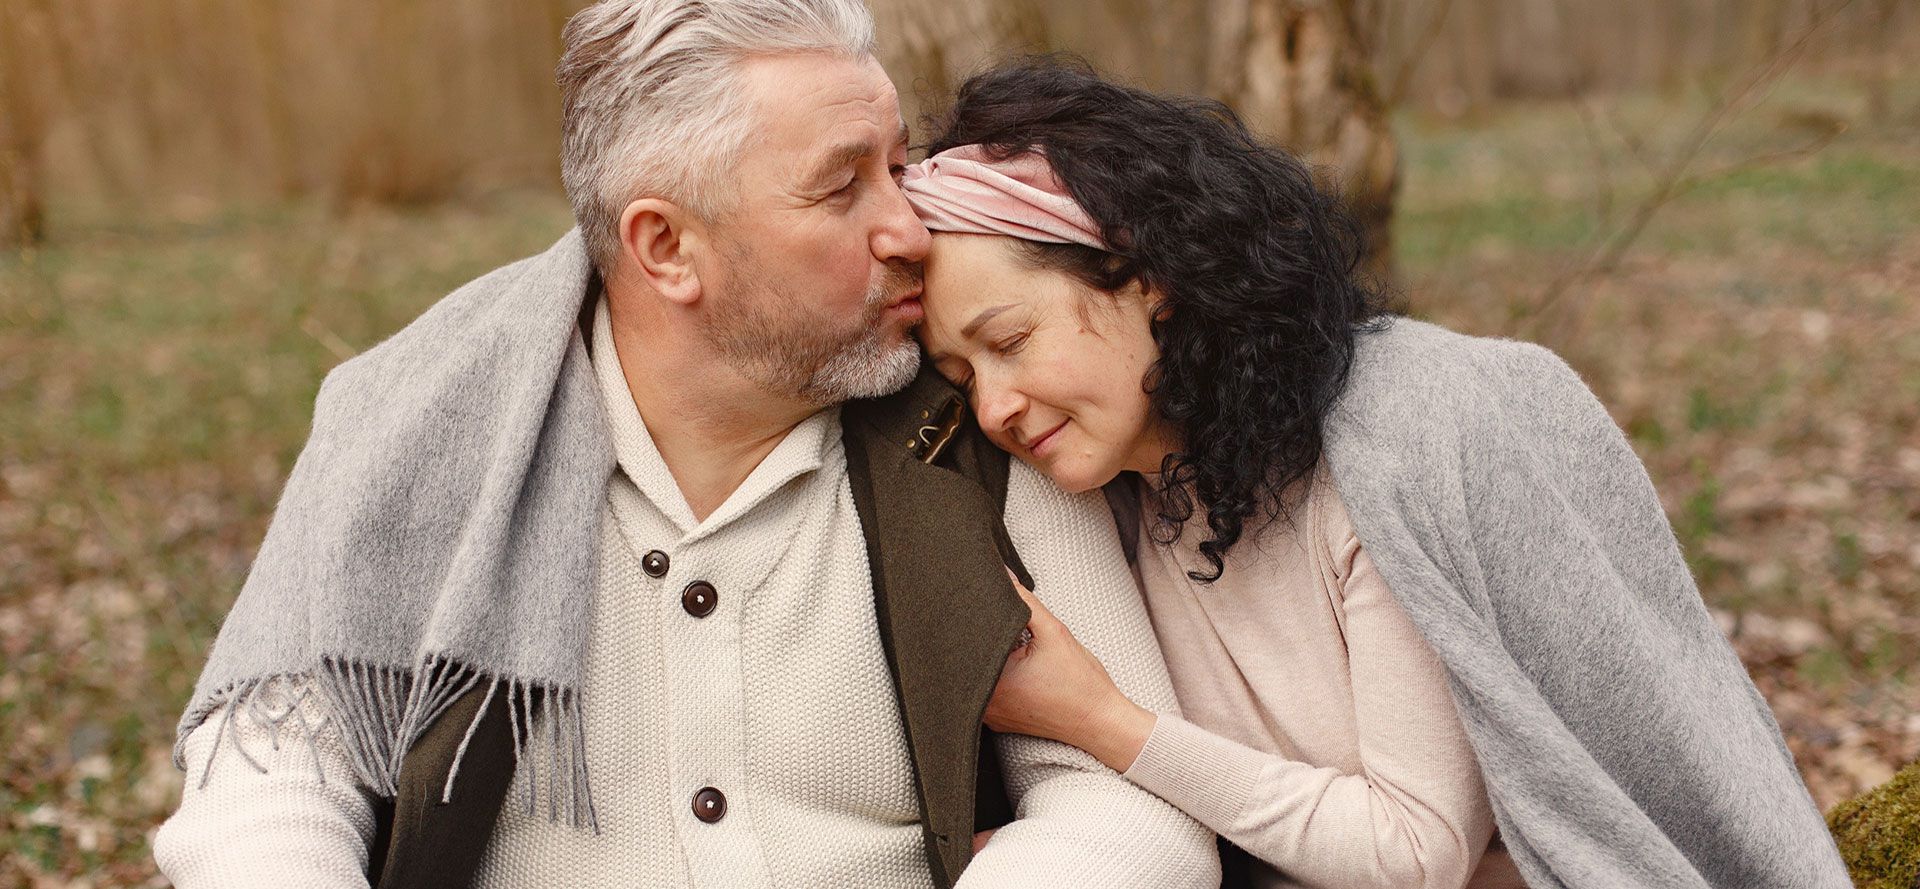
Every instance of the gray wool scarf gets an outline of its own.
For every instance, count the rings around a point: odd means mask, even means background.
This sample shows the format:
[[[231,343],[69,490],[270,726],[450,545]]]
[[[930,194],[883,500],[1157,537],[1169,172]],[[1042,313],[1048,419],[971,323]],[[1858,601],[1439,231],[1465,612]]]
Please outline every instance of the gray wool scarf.
[[[213,760],[236,712],[263,715],[254,698],[273,680],[294,677],[329,703],[330,725],[309,726],[291,705],[268,718],[298,718],[309,740],[318,730],[339,732],[360,782],[378,794],[394,796],[402,755],[455,699],[479,686],[506,698],[522,772],[534,787],[543,768],[550,810],[577,825],[593,825],[579,696],[605,486],[616,465],[602,403],[577,320],[590,287],[591,267],[576,230],[544,253],[491,272],[450,294],[390,339],[335,368],[321,385],[309,440],[292,471],[250,573],[221,629],[178,730],[174,761],[182,767],[185,736],[213,715],[223,712]]]
[[[1767,705],[1703,604],[1649,478],[1620,429],[1574,371],[1548,350],[1524,343],[1467,337],[1424,323],[1398,318],[1383,330],[1362,334],[1350,381],[1327,425],[1327,459],[1356,531],[1398,599],[1449,669],[1451,688],[1481,766],[1501,835],[1530,886],[1607,888],[1816,889],[1852,884]]]

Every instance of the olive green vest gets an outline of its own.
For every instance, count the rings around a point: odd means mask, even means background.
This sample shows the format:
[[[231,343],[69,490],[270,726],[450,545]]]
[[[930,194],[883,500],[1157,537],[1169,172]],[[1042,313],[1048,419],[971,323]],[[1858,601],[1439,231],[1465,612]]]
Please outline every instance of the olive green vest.
[[[851,489],[867,544],[880,636],[896,690],[918,794],[926,853],[937,886],[950,887],[970,859],[972,834],[1013,820],[998,766],[981,721],[989,696],[1030,612],[1008,584],[1003,564],[1029,582],[1002,524],[1009,459],[982,436],[953,386],[925,368],[907,389],[886,398],[850,403],[842,410],[843,438]],[[504,699],[496,699],[468,744],[450,803],[439,800],[454,754],[484,697],[479,689],[454,703],[408,753],[402,767],[396,798],[382,806],[368,874],[378,889],[469,886],[490,839],[514,771],[515,759]]]

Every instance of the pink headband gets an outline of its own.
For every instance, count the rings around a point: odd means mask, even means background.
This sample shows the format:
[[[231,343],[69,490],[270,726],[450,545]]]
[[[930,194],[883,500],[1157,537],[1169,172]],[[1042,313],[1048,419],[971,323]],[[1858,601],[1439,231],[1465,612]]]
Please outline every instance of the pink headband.
[[[932,231],[1006,235],[1043,243],[1074,243],[1109,251],[1097,224],[1069,194],[1042,153],[1031,150],[1002,160],[992,160],[981,145],[967,145],[942,152],[907,168],[901,187],[925,226]]]

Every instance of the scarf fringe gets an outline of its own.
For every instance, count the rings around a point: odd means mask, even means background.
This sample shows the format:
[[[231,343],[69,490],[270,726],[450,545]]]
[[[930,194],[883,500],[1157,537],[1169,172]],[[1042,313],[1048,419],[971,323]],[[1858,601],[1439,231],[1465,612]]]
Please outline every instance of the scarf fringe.
[[[442,655],[428,655],[417,669],[396,668],[345,658],[323,657],[318,669],[309,674],[279,674],[236,682],[210,695],[182,722],[174,750],[175,767],[185,768],[184,743],[188,734],[219,711],[221,720],[200,783],[205,786],[225,745],[260,774],[268,770],[246,748],[234,719],[237,715],[267,729],[270,744],[278,751],[283,734],[307,746],[319,781],[326,781],[317,742],[322,733],[331,731],[340,739],[357,780],[376,795],[395,798],[405,754],[456,700],[486,683],[485,698],[463,734],[440,793],[440,803],[451,802],[456,777],[480,723],[492,709],[494,698],[504,695],[519,777],[526,786],[525,813],[535,817],[543,794],[549,820],[599,832],[587,769],[583,712],[579,691],[556,684],[486,674]],[[313,721],[300,705],[313,693],[329,703],[331,714]],[[298,688],[283,695],[264,692]]]

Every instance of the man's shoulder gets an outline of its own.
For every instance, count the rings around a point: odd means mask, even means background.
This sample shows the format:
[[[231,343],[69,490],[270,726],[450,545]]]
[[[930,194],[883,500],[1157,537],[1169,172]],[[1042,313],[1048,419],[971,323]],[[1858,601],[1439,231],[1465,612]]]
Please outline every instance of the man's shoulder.
[[[888,396],[847,402],[842,411],[843,434],[859,438],[868,451],[884,449],[955,472],[980,484],[1011,519],[1017,509],[1026,518],[1081,512],[1097,507],[1104,514],[1104,501],[1098,492],[1072,495],[1058,488],[1047,476],[1005,453],[990,442],[974,420],[962,392],[923,362],[920,372],[908,386]]]
[[[544,252],[519,259],[474,278],[435,302],[412,321],[379,343],[337,365],[327,376],[326,389],[358,388],[362,385],[386,386],[429,367],[477,360],[495,354],[543,316],[553,315],[570,324],[579,307],[553,304],[556,298],[574,294],[583,299],[592,273],[578,231],[573,229]]]
[[[875,439],[880,442],[894,443],[922,459],[934,444],[933,434],[966,424],[968,414],[964,396],[956,387],[933,370],[923,357],[918,373],[906,386],[888,395],[849,401],[842,407],[842,419],[847,434]]]

